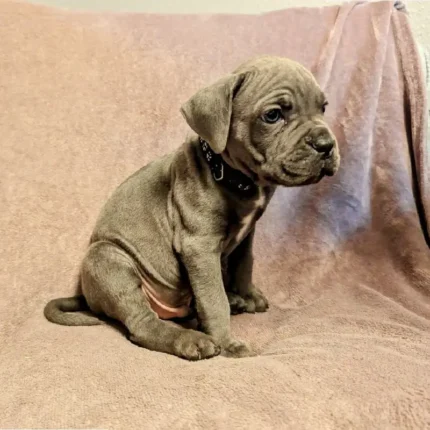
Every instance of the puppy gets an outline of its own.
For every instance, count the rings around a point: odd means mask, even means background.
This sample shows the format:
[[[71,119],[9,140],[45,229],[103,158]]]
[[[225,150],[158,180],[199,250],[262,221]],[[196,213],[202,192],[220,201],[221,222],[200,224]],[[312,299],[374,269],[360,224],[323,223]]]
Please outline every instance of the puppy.
[[[337,171],[340,159],[336,139],[324,120],[324,112],[327,101],[311,73],[299,64],[288,59],[275,57],[261,57],[246,62],[233,73],[200,90],[181,107],[182,114],[195,134],[177,151],[142,168],[123,183],[108,201],[98,218],[80,273],[80,284],[83,296],[53,300],[46,305],[45,315],[48,320],[62,325],[91,325],[103,323],[98,317],[103,315],[118,320],[128,329],[130,340],[143,347],[192,360],[209,358],[221,354],[238,358],[252,354],[246,343],[233,339],[230,330],[230,313],[263,312],[268,308],[268,301],[252,281],[252,246],[255,223],[263,213],[277,186],[297,186],[315,183]],[[195,317],[199,320],[201,331],[188,329],[166,320]]]

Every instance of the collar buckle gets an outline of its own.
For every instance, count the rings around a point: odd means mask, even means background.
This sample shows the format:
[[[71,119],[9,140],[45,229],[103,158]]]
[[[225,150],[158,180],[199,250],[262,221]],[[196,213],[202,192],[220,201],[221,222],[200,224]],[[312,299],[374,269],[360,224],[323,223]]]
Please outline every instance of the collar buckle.
[[[255,193],[256,186],[251,179],[247,177],[242,173],[233,169],[226,164],[225,163],[220,155],[214,153],[207,142],[199,136],[199,141],[204,157],[210,168],[213,177],[216,182],[220,182],[223,181],[224,185],[234,191],[248,195]]]
[[[219,176],[218,177],[214,170],[212,171],[213,175],[215,181],[219,182],[219,181],[223,180],[224,176],[224,166],[222,163],[220,166]]]

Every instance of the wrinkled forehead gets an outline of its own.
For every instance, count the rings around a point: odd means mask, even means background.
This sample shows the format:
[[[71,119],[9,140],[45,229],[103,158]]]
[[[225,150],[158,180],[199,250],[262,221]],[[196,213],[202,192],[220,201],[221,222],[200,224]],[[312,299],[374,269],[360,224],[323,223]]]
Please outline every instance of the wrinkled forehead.
[[[285,62],[264,67],[250,67],[249,70],[241,70],[241,72],[245,72],[247,76],[245,80],[243,88],[238,95],[242,102],[261,105],[265,105],[273,103],[277,103],[286,105],[299,103],[304,108],[317,105],[320,106],[325,102],[325,96],[313,76],[307,69],[296,63]]]

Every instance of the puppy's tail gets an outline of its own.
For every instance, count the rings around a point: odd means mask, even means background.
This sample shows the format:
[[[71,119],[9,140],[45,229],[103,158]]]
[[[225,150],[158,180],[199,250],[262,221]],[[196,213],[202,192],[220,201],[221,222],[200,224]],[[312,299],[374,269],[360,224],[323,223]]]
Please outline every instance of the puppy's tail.
[[[58,324],[68,326],[88,326],[105,324],[104,322],[91,313],[91,312],[83,295],[72,297],[54,299],[47,303],[44,309],[44,315],[49,321]]]

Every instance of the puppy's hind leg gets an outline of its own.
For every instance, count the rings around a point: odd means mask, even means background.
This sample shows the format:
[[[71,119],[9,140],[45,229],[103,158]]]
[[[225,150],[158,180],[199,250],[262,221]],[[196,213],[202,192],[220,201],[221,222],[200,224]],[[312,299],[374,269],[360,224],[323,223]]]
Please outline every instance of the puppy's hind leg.
[[[121,249],[114,245],[107,242],[97,242],[90,247],[82,265],[82,290],[89,306],[93,312],[98,313],[102,312],[108,316],[122,322],[130,332],[130,341],[151,350],[168,353],[191,360],[208,358],[220,354],[220,347],[215,344],[211,337],[200,332],[183,328],[166,321],[160,320],[157,315],[151,308],[141,288],[141,281],[135,270],[133,260]]]

